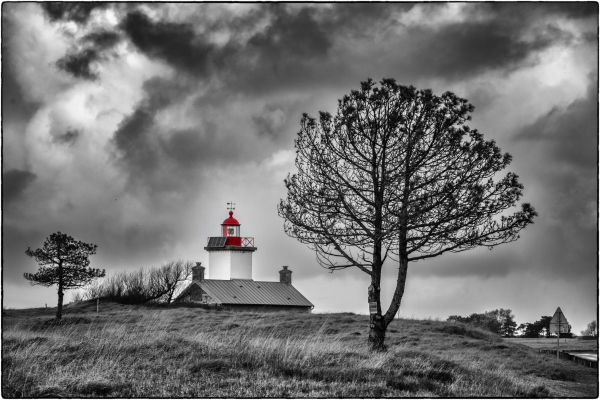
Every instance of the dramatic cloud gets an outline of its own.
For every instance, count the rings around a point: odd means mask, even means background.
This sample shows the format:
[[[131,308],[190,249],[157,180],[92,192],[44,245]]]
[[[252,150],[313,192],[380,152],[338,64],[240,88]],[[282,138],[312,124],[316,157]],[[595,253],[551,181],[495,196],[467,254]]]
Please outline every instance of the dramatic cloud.
[[[3,201],[7,205],[14,201],[18,200],[28,186],[35,180],[36,176],[35,174],[28,171],[24,171],[15,169],[12,169],[2,173],[3,197]]]
[[[196,35],[191,24],[181,24],[165,22],[153,23],[143,12],[135,11],[128,14],[122,23],[122,28],[135,46],[148,56],[162,60],[177,68],[197,76],[204,76],[208,71],[214,46],[204,41]]]
[[[585,97],[576,100],[565,109],[554,107],[547,113],[539,118],[516,135],[516,141],[522,141],[535,142],[550,151],[549,156],[557,163],[563,163],[578,169],[578,172],[591,172],[589,168],[597,162],[597,151],[598,137],[594,134],[598,131],[597,110],[597,90],[598,82],[596,77],[592,76],[589,83],[587,92]]]
[[[259,135],[277,136],[282,133],[283,125],[286,119],[286,113],[279,105],[269,104],[268,103],[262,113],[252,116],[252,120],[256,126],[256,130]]]
[[[72,145],[76,141],[80,134],[79,130],[73,129],[69,129],[66,133],[58,135],[55,135],[53,141],[57,143],[67,144]]]
[[[532,54],[562,40],[567,42],[569,35],[550,25],[541,29],[533,30],[531,39],[524,41],[522,29],[518,24],[507,24],[500,20],[469,22],[448,25],[433,31],[419,27],[415,27],[409,30],[408,34],[416,38],[422,48],[430,50],[426,53],[417,48],[413,48],[411,56],[416,64],[422,66],[423,72],[438,76],[457,78],[471,76],[490,70],[504,69],[511,71],[529,61]]]
[[[99,56],[95,50],[91,49],[87,49],[79,53],[69,54],[57,61],[57,66],[62,69],[78,78],[93,80],[97,78],[97,74],[92,71],[90,64],[98,60]]]
[[[102,50],[106,50],[112,48],[122,39],[118,33],[103,29],[97,31],[93,31],[82,38],[82,42],[91,44],[96,48]]]
[[[118,33],[105,30],[94,31],[84,36],[80,41],[83,45],[83,49],[74,50],[58,60],[56,63],[57,67],[71,74],[75,77],[90,80],[94,80],[98,78],[98,74],[93,69],[93,64],[105,59],[104,53],[111,49],[120,41],[120,37]]]
[[[296,60],[319,58],[326,56],[328,50],[332,44],[326,33],[315,19],[316,10],[303,9],[294,15],[289,13],[285,8],[274,6],[271,9],[273,13],[273,21],[264,31],[253,36],[248,42],[250,46],[260,51],[263,62],[274,62],[289,58]]]
[[[561,277],[567,269],[574,277],[583,277],[593,275],[597,268],[597,207],[598,179],[596,170],[598,159],[597,74],[591,77],[585,97],[579,98],[565,108],[555,107],[531,124],[523,128],[514,138],[515,142],[527,150],[528,155],[537,161],[529,167],[536,173],[537,182],[541,186],[537,194],[540,212],[544,217],[540,222],[547,234],[535,236],[532,244],[544,251],[537,255],[543,262],[538,266],[540,270]]]
[[[89,19],[92,12],[96,9],[101,9],[107,7],[107,3],[92,2],[78,3],[48,2],[42,5],[48,16],[53,21],[60,21],[58,20],[72,21],[81,24],[86,23]]]
[[[294,168],[294,140],[302,113],[336,112],[337,100],[368,78],[394,78],[400,83],[430,89],[439,94],[449,90],[476,105],[472,126],[515,157],[508,170],[517,173],[525,186],[524,200],[533,204],[540,215],[519,241],[495,248],[448,255],[411,265],[401,315],[426,317],[479,312],[494,308],[513,308],[519,322],[532,321],[553,311],[545,302],[533,302],[525,293],[537,298],[563,293],[564,287],[578,294],[554,297],[564,311],[572,310],[574,330],[581,329],[597,314],[597,107],[598,5],[594,3],[338,3],[331,4],[129,3],[7,3],[3,8],[3,270],[5,303],[9,306],[36,306],[54,303],[55,292],[29,289],[21,273],[35,271],[36,264],[24,255],[25,248],[41,246],[45,237],[59,230],[100,247],[92,263],[111,272],[182,258],[208,263],[203,247],[207,236],[213,236],[226,216],[225,203],[235,201],[244,236],[254,236],[259,249],[254,258],[254,279],[275,280],[281,264],[294,270],[294,284],[317,305],[317,310],[365,311],[367,275],[351,270],[331,274],[316,265],[313,252],[284,234],[275,206],[287,194],[282,181]],[[385,271],[384,296],[389,302],[397,268],[390,262]]]

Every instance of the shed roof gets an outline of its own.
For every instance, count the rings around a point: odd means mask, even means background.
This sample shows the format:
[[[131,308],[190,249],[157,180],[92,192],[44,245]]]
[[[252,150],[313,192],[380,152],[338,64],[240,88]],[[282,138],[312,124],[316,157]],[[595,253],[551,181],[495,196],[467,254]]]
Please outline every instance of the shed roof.
[[[195,281],[184,290],[179,297],[183,296],[193,285],[197,285],[216,302],[222,304],[268,305],[309,306],[314,305],[309,301],[295,288],[292,285],[280,282],[267,282],[248,280],[212,280],[208,279],[201,282]]]

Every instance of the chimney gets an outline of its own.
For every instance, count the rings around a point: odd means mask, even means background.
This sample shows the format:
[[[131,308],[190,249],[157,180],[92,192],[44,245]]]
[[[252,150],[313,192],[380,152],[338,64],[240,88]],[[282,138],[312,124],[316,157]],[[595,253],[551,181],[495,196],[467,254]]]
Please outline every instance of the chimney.
[[[290,270],[288,270],[288,266],[283,266],[283,268],[280,272],[279,270],[280,278],[280,282],[285,283],[291,285],[292,282],[291,277],[292,271]]]
[[[195,265],[192,269],[192,280],[195,281],[200,281],[200,282],[204,281],[205,269],[206,268],[201,266],[201,262],[196,262],[196,267]]]

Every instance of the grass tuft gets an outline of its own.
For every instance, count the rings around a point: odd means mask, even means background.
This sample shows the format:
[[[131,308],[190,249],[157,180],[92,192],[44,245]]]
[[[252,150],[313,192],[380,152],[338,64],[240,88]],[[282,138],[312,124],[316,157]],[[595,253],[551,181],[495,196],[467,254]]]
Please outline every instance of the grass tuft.
[[[539,386],[536,386],[528,392],[527,391],[526,397],[533,398],[545,398],[549,397],[550,393],[549,389],[546,387],[542,385],[537,385]]]

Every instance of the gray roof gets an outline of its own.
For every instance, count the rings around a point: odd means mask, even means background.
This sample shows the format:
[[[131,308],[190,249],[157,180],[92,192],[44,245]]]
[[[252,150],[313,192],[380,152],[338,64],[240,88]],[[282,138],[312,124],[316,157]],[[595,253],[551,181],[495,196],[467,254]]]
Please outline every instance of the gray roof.
[[[280,282],[267,282],[248,280],[212,280],[208,279],[201,282],[195,281],[182,292],[182,295],[190,289],[193,285],[197,285],[216,302],[222,304],[268,305],[309,306],[314,305],[309,301],[296,289],[292,285]]]

